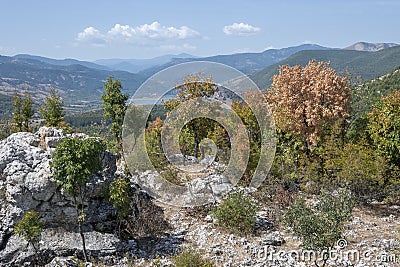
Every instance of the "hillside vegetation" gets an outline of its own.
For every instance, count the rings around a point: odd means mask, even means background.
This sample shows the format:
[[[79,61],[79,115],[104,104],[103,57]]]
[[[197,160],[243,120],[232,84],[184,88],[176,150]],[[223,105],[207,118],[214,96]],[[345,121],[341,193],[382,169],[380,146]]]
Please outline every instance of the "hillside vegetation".
[[[7,94],[13,94],[15,90],[21,91],[29,90],[34,100],[38,100],[43,99],[48,92],[50,87],[54,87],[59,89],[66,105],[71,104],[86,104],[89,102],[100,102],[100,96],[105,78],[109,76],[116,76],[124,83],[126,92],[133,93],[143,81],[143,78],[135,74],[122,71],[109,71],[90,68],[80,65],[70,65],[66,66],[54,65],[31,59],[22,59],[4,56],[0,56],[0,93]]]
[[[273,75],[278,73],[279,66],[286,65],[294,66],[298,64],[304,66],[311,60],[330,62],[333,69],[337,72],[343,74],[347,71],[354,77],[360,77],[364,80],[372,79],[383,75],[394,69],[400,65],[400,47],[398,46],[374,52],[345,50],[311,51],[301,51],[293,55],[250,76],[261,89],[267,89],[271,84]]]

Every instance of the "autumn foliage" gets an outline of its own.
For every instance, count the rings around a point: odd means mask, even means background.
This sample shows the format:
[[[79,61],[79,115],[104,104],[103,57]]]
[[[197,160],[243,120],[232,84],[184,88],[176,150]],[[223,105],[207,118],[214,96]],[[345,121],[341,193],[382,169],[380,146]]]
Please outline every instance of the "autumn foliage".
[[[326,127],[338,118],[345,118],[349,116],[350,110],[350,88],[348,87],[346,78],[338,76],[334,70],[329,67],[329,63],[323,62],[310,61],[304,68],[299,65],[292,67],[286,65],[280,67],[279,74],[273,76],[273,80],[272,85],[267,94],[267,98],[275,118],[276,125],[281,129],[288,132],[292,132],[302,137],[309,147],[316,146]]]

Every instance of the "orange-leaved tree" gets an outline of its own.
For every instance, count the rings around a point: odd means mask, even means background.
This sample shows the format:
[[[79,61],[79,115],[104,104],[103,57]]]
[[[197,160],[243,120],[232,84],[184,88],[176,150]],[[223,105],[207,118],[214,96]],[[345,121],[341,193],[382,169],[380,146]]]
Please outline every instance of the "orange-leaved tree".
[[[286,132],[292,132],[300,136],[305,143],[305,150],[314,148],[322,138],[326,129],[338,119],[348,117],[350,112],[350,90],[345,77],[341,77],[331,68],[329,62],[317,62],[313,59],[304,67],[297,65],[293,67],[286,65],[280,67],[279,74],[273,76],[273,80],[271,88],[267,92],[267,98],[271,109],[274,115],[277,127]]]

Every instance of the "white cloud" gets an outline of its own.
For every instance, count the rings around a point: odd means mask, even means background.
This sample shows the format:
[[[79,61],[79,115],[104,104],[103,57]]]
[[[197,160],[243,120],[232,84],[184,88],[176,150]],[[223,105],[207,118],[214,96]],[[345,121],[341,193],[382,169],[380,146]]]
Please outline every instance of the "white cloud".
[[[92,27],[87,27],[81,32],[79,32],[76,39],[79,41],[87,41],[93,38],[101,38],[102,36],[98,30],[96,28]]]
[[[233,23],[232,25],[228,25],[223,27],[223,32],[227,35],[232,35],[247,36],[255,34],[261,30],[260,28],[241,22],[242,23]]]
[[[127,25],[114,24],[116,25],[107,32],[108,36],[115,37],[121,36],[122,37],[128,38],[133,37],[131,36],[135,34],[135,31],[131,26]]]
[[[178,28],[172,27],[167,27],[163,26],[158,22],[156,21],[150,24],[146,24],[136,27],[136,32],[141,36],[153,39],[185,39],[194,38],[200,36],[199,32],[196,31],[186,26],[182,26]]]
[[[94,27],[88,27],[81,32],[78,33],[76,40],[79,42],[88,42],[94,44],[110,42],[119,40],[123,40],[132,43],[144,44],[147,41],[155,40],[156,41],[167,41],[182,40],[199,37],[200,33],[186,26],[177,27],[167,27],[160,24],[160,23],[156,21],[150,24],[146,24],[135,26],[116,24],[104,34]]]
[[[90,26],[90,27],[85,28],[83,31],[78,33],[76,39],[79,42],[86,42],[96,46],[101,46],[105,45],[106,42],[105,37],[103,34],[101,34],[99,30],[95,28]]]

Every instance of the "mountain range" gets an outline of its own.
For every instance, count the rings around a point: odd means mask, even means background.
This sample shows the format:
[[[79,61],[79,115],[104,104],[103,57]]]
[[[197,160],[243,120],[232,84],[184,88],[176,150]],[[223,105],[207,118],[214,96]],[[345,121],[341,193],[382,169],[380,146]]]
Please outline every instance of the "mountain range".
[[[304,44],[297,46],[279,49],[269,49],[259,53],[240,53],[228,55],[218,55],[210,57],[194,57],[188,54],[168,55],[151,59],[104,59],[91,62],[72,59],[54,59],[43,57],[23,54],[14,56],[0,56],[0,94],[7,95],[13,95],[15,91],[21,92],[29,90],[35,101],[40,102],[48,92],[51,86],[59,89],[66,105],[70,108],[87,108],[98,107],[105,80],[110,75],[120,79],[126,93],[133,94],[143,81],[158,71],[176,64],[192,61],[211,61],[226,64],[242,71],[247,74],[263,89],[267,88],[270,84],[272,75],[278,72],[279,66],[285,64],[294,65],[298,64],[305,65],[310,59],[330,61],[333,68],[339,72],[347,70],[353,75],[360,76],[364,79],[371,79],[382,75],[399,66],[400,66],[400,46],[390,43],[381,43],[373,44],[361,42],[342,49],[325,47],[314,44]],[[136,73],[129,72],[125,70],[141,70]]]
[[[225,64],[237,69],[245,74],[249,74],[260,70],[268,66],[278,62],[300,51],[307,50],[328,50],[333,49],[314,44],[301,44],[303,45],[279,49],[269,49],[259,53],[240,53],[228,55],[219,55],[207,57],[191,58],[176,58],[162,65],[154,66],[138,73],[146,78],[165,68],[178,64],[193,61],[210,61]]]
[[[197,57],[186,53],[182,53],[177,55],[165,55],[149,59],[103,59],[95,60],[94,63],[105,66],[110,69],[126,71],[134,73],[159,65],[165,64],[175,59],[195,58]]]
[[[92,103],[98,103],[102,92],[103,84],[108,76],[113,76],[121,80],[126,92],[130,93],[134,92],[143,81],[143,77],[132,73],[121,71],[112,71],[86,67],[80,64],[64,65],[56,65],[43,62],[36,59],[14,57],[0,56],[0,93],[8,95],[13,95],[15,91],[23,92],[27,90],[31,93],[32,97],[35,101],[40,101],[48,94],[50,86],[59,89],[66,105],[89,105]]]
[[[339,74],[344,75],[350,74],[354,78],[359,78],[366,80],[381,76],[400,66],[400,46],[396,46],[380,50],[373,52],[349,50],[337,50],[319,51],[315,50],[311,51],[301,51],[277,63],[267,67],[260,71],[250,76],[260,88],[264,89],[270,86],[273,74],[277,74],[281,65],[291,65],[289,66],[299,65],[304,66],[311,60],[330,62],[331,67],[336,70]]]
[[[366,51],[375,52],[384,49],[396,46],[398,46],[398,44],[394,43],[371,43],[363,42],[359,42],[343,49],[347,50]]]

